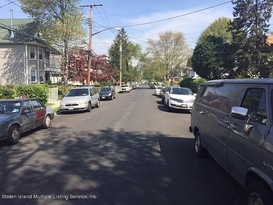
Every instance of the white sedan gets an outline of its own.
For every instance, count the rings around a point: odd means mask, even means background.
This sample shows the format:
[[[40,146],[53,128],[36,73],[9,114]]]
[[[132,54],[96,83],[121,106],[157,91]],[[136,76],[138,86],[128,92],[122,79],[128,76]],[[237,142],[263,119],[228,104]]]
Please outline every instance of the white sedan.
[[[164,106],[170,110],[171,108],[178,109],[186,110],[190,110],[192,109],[195,98],[195,96],[192,91],[188,88],[180,87],[171,87],[169,92],[167,92],[165,93],[165,97]]]

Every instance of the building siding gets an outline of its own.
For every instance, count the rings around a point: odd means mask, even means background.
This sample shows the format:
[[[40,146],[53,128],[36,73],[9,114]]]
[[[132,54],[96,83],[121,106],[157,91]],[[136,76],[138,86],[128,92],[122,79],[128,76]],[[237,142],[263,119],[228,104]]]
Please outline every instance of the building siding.
[[[26,84],[26,80],[25,61],[24,55],[25,53],[25,48],[23,44],[21,45],[14,45],[10,44],[8,45],[3,44],[5,45],[0,45],[0,83],[1,85],[14,84]]]

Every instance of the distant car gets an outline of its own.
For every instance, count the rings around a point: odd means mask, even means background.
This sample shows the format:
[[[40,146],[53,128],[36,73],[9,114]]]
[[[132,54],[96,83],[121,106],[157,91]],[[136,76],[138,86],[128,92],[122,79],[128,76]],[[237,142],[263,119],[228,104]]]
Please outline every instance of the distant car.
[[[32,130],[39,127],[48,128],[51,126],[51,121],[54,117],[54,113],[52,107],[46,107],[42,102],[37,99],[11,99],[7,100],[0,100],[0,140],[5,140],[9,144],[15,144],[19,142],[20,137],[22,133]]]
[[[129,93],[131,90],[131,86],[126,84],[124,85],[122,85],[121,88],[120,92],[125,92]]]
[[[170,87],[165,87],[161,90],[160,95],[162,99],[162,104],[164,104],[165,100],[165,93],[170,91]]]
[[[173,108],[173,109],[177,109],[190,110],[192,109],[195,98],[195,96],[192,91],[188,88],[182,87],[170,87],[170,91],[166,91],[165,96],[164,103],[165,107],[169,110]]]
[[[156,86],[155,88],[154,95],[161,97],[161,90],[165,87],[161,86]]]
[[[99,107],[100,105],[100,98],[99,94],[95,88],[93,87],[77,87],[79,88],[74,88],[68,91],[61,101],[60,104],[60,112],[77,111],[86,111],[90,112],[93,106],[94,107]]]
[[[100,97],[100,100],[104,100],[107,99],[114,100],[112,99],[116,98],[116,94],[114,89],[110,87],[105,87],[101,88],[101,89],[99,93]]]

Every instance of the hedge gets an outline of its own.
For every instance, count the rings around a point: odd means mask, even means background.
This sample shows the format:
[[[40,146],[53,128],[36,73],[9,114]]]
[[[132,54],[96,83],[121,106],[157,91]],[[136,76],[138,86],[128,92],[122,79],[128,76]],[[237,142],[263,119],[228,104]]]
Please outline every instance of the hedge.
[[[23,98],[21,97],[28,98],[36,98],[40,100],[45,103],[47,102],[48,98],[48,94],[49,90],[47,85],[43,84],[38,84],[36,85],[17,85],[19,86],[14,85],[0,86],[0,99],[4,99]]]
[[[206,80],[202,78],[197,79],[193,79],[188,77],[184,79],[179,83],[181,87],[187,87],[191,89],[194,93],[197,93],[198,89],[199,91],[200,85],[201,84],[206,81]]]

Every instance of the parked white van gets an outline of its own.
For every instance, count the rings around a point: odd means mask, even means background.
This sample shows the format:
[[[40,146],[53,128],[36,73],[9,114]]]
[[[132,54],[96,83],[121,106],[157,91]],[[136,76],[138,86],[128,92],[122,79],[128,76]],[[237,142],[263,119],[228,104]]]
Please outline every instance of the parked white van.
[[[192,111],[190,130],[195,135],[195,152],[200,157],[204,157],[208,153],[243,186],[246,188],[246,193],[245,204],[252,205],[273,205],[273,79],[234,79],[230,80],[216,80],[203,83],[195,99]]]

